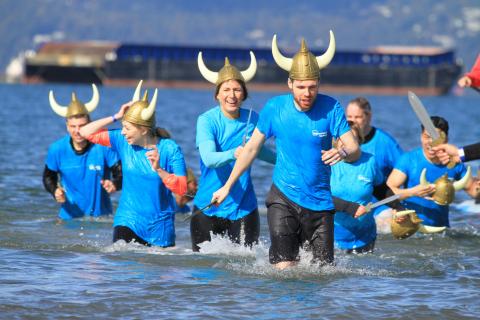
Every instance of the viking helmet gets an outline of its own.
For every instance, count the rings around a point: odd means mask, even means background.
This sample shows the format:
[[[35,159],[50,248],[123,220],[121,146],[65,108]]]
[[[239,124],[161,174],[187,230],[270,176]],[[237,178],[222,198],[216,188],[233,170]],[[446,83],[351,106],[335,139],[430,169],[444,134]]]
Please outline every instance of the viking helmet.
[[[155,89],[153,97],[149,104],[148,97],[148,91],[145,91],[142,99],[140,99],[140,93],[143,81],[144,80],[140,80],[137,86],[133,96],[132,101],[134,101],[133,105],[129,107],[123,118],[124,120],[135,124],[152,128],[155,126],[155,112],[157,97],[157,89]]]
[[[276,35],[273,36],[272,45],[272,54],[275,61],[279,67],[289,72],[289,78],[293,80],[314,80],[319,79],[319,72],[329,64],[333,58],[335,51],[335,40],[333,32],[330,29],[330,40],[328,49],[323,55],[316,57],[308,50],[304,39],[302,39],[300,50],[295,54],[293,58],[287,58],[281,54],[278,48]]]
[[[72,92],[72,98],[70,104],[67,106],[63,106],[57,103],[52,90],[50,90],[49,95],[49,100],[52,110],[60,116],[68,118],[73,116],[86,115],[90,113],[95,110],[98,105],[99,101],[99,95],[98,90],[95,84],[92,84],[92,88],[93,92],[92,97],[90,101],[84,104],[77,99],[75,92]]]
[[[453,202],[454,198],[455,191],[458,191],[464,188],[468,182],[471,176],[471,167],[469,166],[465,175],[461,179],[457,181],[453,181],[449,179],[447,174],[445,174],[439,178],[434,182],[436,191],[434,193],[432,197],[435,203],[439,205],[447,205]],[[429,183],[426,179],[426,168],[424,168],[421,173],[420,180],[420,185],[428,185]]]
[[[208,69],[204,63],[203,59],[202,52],[199,52],[197,61],[199,70],[203,77],[208,81],[217,85],[217,86],[226,81],[231,80],[237,80],[241,81],[245,83],[251,80],[254,76],[256,72],[257,68],[257,64],[255,56],[251,50],[250,53],[250,58],[251,60],[250,65],[247,69],[243,71],[239,71],[237,68],[230,64],[229,60],[226,56],[224,65],[219,72],[215,72]]]
[[[418,217],[414,210],[404,210],[396,213],[393,217],[391,223],[391,227],[392,235],[397,239],[405,239],[413,235],[418,231],[422,232],[427,234],[440,232],[446,229],[446,227],[441,227],[427,226],[420,223],[424,221]],[[406,215],[407,219],[400,223],[396,221],[396,217],[401,217]]]

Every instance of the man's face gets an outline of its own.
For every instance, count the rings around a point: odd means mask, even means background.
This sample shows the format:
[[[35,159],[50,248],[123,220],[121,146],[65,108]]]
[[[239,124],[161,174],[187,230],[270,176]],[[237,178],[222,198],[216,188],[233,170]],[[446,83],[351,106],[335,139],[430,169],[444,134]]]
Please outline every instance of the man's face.
[[[86,141],[80,134],[79,132],[82,127],[88,123],[89,123],[88,117],[84,116],[85,117],[74,117],[68,118],[66,123],[67,129],[74,143],[82,143]]]
[[[313,105],[317,96],[319,83],[318,80],[294,80],[288,79],[288,85],[292,92],[295,101],[302,111],[308,111]]]
[[[369,129],[371,121],[371,114],[372,113],[363,111],[356,103],[349,103],[346,110],[347,121],[351,121],[357,125],[361,131],[363,135],[365,135],[367,130]]]
[[[429,160],[436,158],[435,152],[433,152],[432,148],[432,144],[433,140],[426,130],[423,130],[421,136],[421,143],[424,153],[427,157]],[[437,132],[438,132],[441,136],[443,132],[439,128],[435,128]],[[449,139],[446,139],[445,143],[447,143]]]

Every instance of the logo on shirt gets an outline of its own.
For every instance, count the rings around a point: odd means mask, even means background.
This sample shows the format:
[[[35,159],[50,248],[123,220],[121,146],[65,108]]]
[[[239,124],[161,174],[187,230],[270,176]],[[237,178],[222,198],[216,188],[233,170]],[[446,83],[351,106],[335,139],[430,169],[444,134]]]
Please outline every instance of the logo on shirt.
[[[370,183],[371,181],[370,179],[360,174],[360,175],[357,176],[357,179],[360,181],[367,182],[365,183]]]
[[[326,137],[327,136],[327,132],[319,132],[319,131],[315,129],[313,130],[312,131],[312,136],[322,138],[322,137]]]
[[[89,170],[96,171],[101,171],[101,167],[100,165],[96,165],[90,164],[89,166]]]

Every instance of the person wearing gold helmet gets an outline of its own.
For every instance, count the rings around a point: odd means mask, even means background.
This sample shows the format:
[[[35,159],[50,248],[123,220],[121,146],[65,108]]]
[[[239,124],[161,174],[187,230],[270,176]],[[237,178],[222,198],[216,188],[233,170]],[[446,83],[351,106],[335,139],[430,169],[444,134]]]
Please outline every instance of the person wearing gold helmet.
[[[140,81],[134,93],[132,101],[121,106],[119,110],[115,115],[92,122],[81,129],[80,134],[93,142],[107,146],[118,152],[123,164],[123,190],[114,219],[114,228],[113,241],[123,240],[128,243],[133,241],[146,245],[154,245],[162,247],[175,246],[175,235],[174,220],[177,207],[173,193],[184,195],[187,189],[186,167],[183,154],[179,146],[171,139],[165,137],[155,126],[155,112],[157,97],[157,89],[149,103],[147,92],[140,98],[142,81]],[[105,130],[105,127],[122,118],[122,129]]]
[[[54,112],[66,119],[67,135],[50,145],[43,174],[43,183],[46,190],[51,193],[57,202],[61,204],[59,215],[59,219],[64,220],[86,216],[96,217],[112,213],[112,206],[109,194],[121,189],[122,182],[121,169],[121,163],[117,154],[107,148],[92,144],[79,134],[79,130],[91,121],[89,114],[97,107],[99,100],[97,86],[93,85],[93,95],[91,100],[84,104],[76,98],[76,94],[72,92],[72,100],[68,106],[58,105],[52,90],[49,94],[50,105]],[[113,179],[109,177],[113,174]]]
[[[220,203],[226,198],[235,182],[250,165],[267,138],[275,137],[277,156],[273,177],[273,184],[266,201],[271,243],[269,254],[270,263],[281,269],[294,265],[298,258],[299,248],[304,245],[313,252],[313,261],[322,264],[333,263],[333,226],[334,206],[330,190],[330,166],[342,161],[356,161],[359,156],[359,146],[351,132],[342,107],[336,99],[318,93],[320,70],[328,65],[333,57],[335,49],[334,33],[330,32],[330,46],[323,55],[316,57],[308,50],[303,39],[300,49],[293,58],[284,57],[278,50],[275,35],[272,42],[272,53],[277,65],[289,72],[288,85],[291,93],[272,98],[266,104],[260,114],[256,129],[237,160],[230,176],[224,186],[213,194],[212,201]],[[332,138],[342,139],[344,147],[337,149],[332,147]]]
[[[244,173],[233,186],[231,193],[221,205],[201,210],[210,204],[211,194],[225,183],[248,138],[252,134],[258,119],[258,114],[252,110],[242,108],[242,103],[247,99],[248,95],[246,84],[255,75],[257,66],[254,54],[250,52],[251,64],[245,71],[240,71],[226,59],[223,68],[218,72],[211,71],[204,65],[201,51],[198,56],[198,64],[200,72],[205,78],[216,86],[214,98],[218,101],[218,105],[200,115],[197,121],[196,144],[200,154],[200,166],[201,172],[199,188],[194,200],[194,208],[191,223],[192,250],[200,251],[199,243],[211,240],[210,233],[227,235],[233,242],[251,246],[259,241],[260,223],[257,201],[249,171]],[[260,153],[259,157],[270,163],[275,163],[275,153],[265,147]]]
[[[415,210],[418,217],[422,220],[424,225],[437,227],[450,226],[449,219],[449,204],[453,199],[454,190],[464,189],[470,196],[475,197],[477,193],[476,185],[470,177],[470,170],[467,170],[464,164],[457,164],[452,168],[442,164],[432,147],[432,139],[422,124],[420,138],[422,146],[402,155],[396,163],[394,168],[387,181],[387,184],[395,193],[400,195],[406,208]],[[445,140],[448,141],[448,135],[449,127],[448,123],[444,118],[432,115],[431,119],[434,126],[441,136],[446,136]],[[452,183],[450,179],[455,180]]]

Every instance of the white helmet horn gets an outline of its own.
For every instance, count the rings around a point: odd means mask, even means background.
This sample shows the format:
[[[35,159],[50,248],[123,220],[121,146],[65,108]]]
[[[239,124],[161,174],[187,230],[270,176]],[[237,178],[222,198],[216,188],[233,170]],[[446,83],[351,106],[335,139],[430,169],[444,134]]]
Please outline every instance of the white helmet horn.
[[[212,83],[217,84],[216,83],[218,79],[218,72],[215,72],[208,69],[204,63],[203,58],[201,50],[198,55],[197,61],[199,70],[203,77],[208,81]],[[252,66],[252,62],[250,66],[246,71],[248,71]],[[255,61],[255,72],[256,70],[256,59]]]
[[[245,82],[249,82],[254,76],[256,72],[257,68],[257,62],[254,54],[251,50],[250,53],[251,62],[248,68],[244,71],[242,71],[240,72]]]
[[[445,230],[446,228],[447,227],[442,227],[428,226],[421,224],[418,231],[425,234],[429,234],[441,232]]]
[[[92,84],[92,91],[93,91],[91,100],[89,102],[85,103],[85,106],[88,112],[89,113],[90,113],[95,110],[98,105],[99,101],[99,95],[98,90],[95,84]]]
[[[155,89],[154,94],[150,103],[149,106],[145,109],[141,111],[141,118],[146,121],[147,121],[151,118],[155,111],[156,107],[157,97],[158,89]]]
[[[329,46],[325,53],[323,55],[319,56],[316,57],[319,69],[323,69],[325,67],[330,63],[334,56],[336,48],[336,44],[334,35],[332,30],[330,30],[330,35]]]
[[[421,171],[420,180],[420,185],[425,186],[429,185],[429,183],[426,179],[426,168],[425,168]]]
[[[140,100],[140,94],[143,82],[143,80],[140,80],[139,83],[138,83],[133,96],[131,100],[135,102]]]
[[[272,55],[277,65],[286,71],[290,72],[292,66],[293,60],[292,58],[288,58],[282,55],[279,50],[277,44],[277,38],[275,33],[272,40]]]
[[[466,173],[460,180],[453,182],[453,186],[456,192],[457,191],[458,191],[465,188],[471,177],[471,168],[469,165]]]
[[[53,93],[53,90],[50,90],[49,93],[49,102],[51,107],[54,112],[60,116],[65,117],[66,117],[68,108],[69,107],[63,106],[57,103]]]

